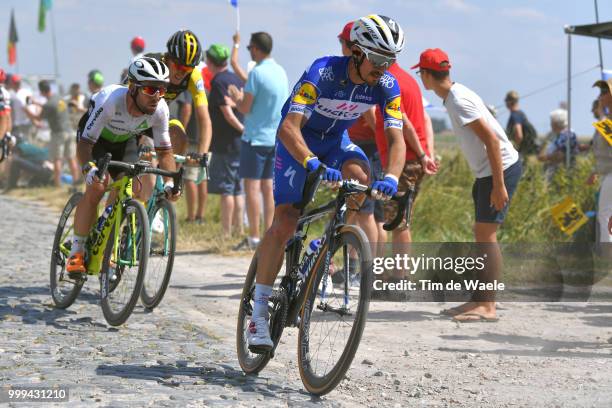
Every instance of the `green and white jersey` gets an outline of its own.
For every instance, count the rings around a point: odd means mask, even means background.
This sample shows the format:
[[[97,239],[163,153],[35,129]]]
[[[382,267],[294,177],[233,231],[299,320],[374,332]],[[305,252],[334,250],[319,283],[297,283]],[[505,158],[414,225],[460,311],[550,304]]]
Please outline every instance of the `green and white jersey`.
[[[168,129],[169,113],[167,104],[163,98],[158,103],[156,111],[151,115],[133,116],[128,113],[126,100],[128,91],[127,87],[119,85],[111,85],[104,88],[92,97],[89,109],[83,126],[79,131],[79,138],[93,144],[100,138],[112,143],[122,143],[151,128],[154,141],[155,149],[167,149],[172,148]]]

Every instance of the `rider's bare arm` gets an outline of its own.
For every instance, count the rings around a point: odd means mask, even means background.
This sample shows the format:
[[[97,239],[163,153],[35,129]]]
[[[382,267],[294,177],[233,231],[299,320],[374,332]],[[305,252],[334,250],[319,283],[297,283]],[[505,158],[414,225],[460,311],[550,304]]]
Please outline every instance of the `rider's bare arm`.
[[[278,136],[280,140],[287,149],[293,158],[300,163],[303,163],[307,157],[313,155],[306,143],[302,135],[301,130],[302,123],[305,118],[304,115],[297,113],[288,113],[280,127]],[[400,140],[401,138],[401,131],[398,130]]]
[[[80,165],[83,166],[93,160],[92,150],[94,145],[87,141],[79,140],[77,144],[76,154]]]
[[[389,148],[389,162],[385,173],[394,175],[399,178],[405,165],[406,146],[402,132],[402,129],[390,127],[385,128],[385,134]]]

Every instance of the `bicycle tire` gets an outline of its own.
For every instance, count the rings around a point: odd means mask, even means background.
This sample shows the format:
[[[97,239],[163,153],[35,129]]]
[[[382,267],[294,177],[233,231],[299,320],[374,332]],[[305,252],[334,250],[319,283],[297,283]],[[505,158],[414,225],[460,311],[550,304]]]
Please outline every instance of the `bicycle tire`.
[[[142,290],[140,296],[143,306],[149,310],[151,310],[158,306],[164,296],[168,286],[172,272],[175,253],[177,229],[176,215],[174,207],[167,199],[161,199],[156,202],[153,211],[150,213],[154,216],[148,221],[152,224],[157,212],[162,210],[167,214],[168,226],[169,231],[164,228],[163,238],[168,240],[168,257],[164,274],[159,286],[155,285],[151,287],[154,291],[147,290],[147,284],[152,271],[151,260],[156,258],[151,256],[153,251],[154,235],[150,230],[151,249],[149,253],[149,263],[143,284]],[[156,272],[154,282],[160,282]]]
[[[78,296],[86,279],[80,279],[75,281],[67,279],[67,273],[65,269],[66,257],[61,253],[59,248],[67,222],[74,217],[73,213],[77,205],[83,196],[83,193],[77,192],[70,197],[63,210],[59,219],[54,238],[51,255],[50,268],[50,286],[52,298],[56,307],[61,309],[65,309],[72,305]],[[62,282],[69,282],[73,283],[72,287],[64,295],[60,288]],[[59,274],[56,267],[61,267]]]
[[[298,339],[298,362],[301,379],[306,389],[311,393],[318,396],[326,394],[333,390],[344,377],[351,364],[357,350],[366,323],[371,289],[372,271],[372,260],[371,251],[366,236],[360,228],[351,225],[343,227],[335,238],[335,248],[340,249],[345,245],[350,245],[360,254],[360,271],[361,275],[358,306],[355,312],[355,319],[346,343],[338,360],[327,374],[319,376],[313,372],[310,357],[310,343],[312,338],[309,332],[311,321],[311,316],[321,280],[323,276],[323,261],[329,246],[325,247],[321,252],[316,269],[316,274],[310,281],[302,308]]]
[[[246,277],[241,296],[237,322],[236,342],[238,359],[241,368],[247,374],[257,374],[267,365],[271,357],[270,353],[260,354],[256,354],[249,351],[246,335],[249,317],[252,313],[252,307],[251,303],[255,285],[254,286],[257,266],[257,251],[253,257]]]
[[[138,268],[133,288],[125,304],[116,311],[111,304],[111,295],[115,293],[121,283],[120,280],[126,281],[122,271],[119,276],[115,283],[115,288],[104,296],[102,296],[101,303],[103,314],[107,322],[113,326],[118,326],[124,323],[130,316],[137,302],[141,292],[148,261],[150,238],[149,224],[147,214],[141,202],[131,199],[126,202],[121,225],[123,225],[123,221],[133,212],[137,219],[137,229],[140,233],[140,241],[137,245]],[[114,226],[106,247],[102,264],[101,279],[101,285],[108,285],[109,289],[111,286],[109,280],[111,276],[110,264],[113,251],[115,233]],[[123,237],[120,237],[119,244],[120,244],[119,259],[123,258],[121,249],[124,245]],[[119,234],[124,235],[121,230]]]

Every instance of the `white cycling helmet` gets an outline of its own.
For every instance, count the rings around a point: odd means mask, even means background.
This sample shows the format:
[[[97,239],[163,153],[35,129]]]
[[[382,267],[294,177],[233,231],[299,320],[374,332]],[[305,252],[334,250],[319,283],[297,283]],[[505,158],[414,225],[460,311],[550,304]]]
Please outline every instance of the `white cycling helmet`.
[[[374,51],[382,51],[389,54],[397,55],[402,51],[404,44],[404,34],[402,29],[396,21],[388,17],[380,15],[373,14],[361,18],[355,21],[350,33],[350,41]]]
[[[148,57],[138,57],[130,64],[128,72],[128,79],[133,83],[150,82],[164,84],[169,84],[169,69],[164,63],[154,58]]]

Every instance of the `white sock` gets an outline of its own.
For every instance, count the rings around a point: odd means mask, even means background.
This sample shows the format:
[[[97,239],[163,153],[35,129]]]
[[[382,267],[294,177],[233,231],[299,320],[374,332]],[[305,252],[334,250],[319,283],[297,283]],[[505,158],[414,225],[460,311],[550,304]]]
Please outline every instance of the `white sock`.
[[[256,237],[248,237],[248,241],[250,245],[255,245],[259,244],[260,240],[260,238]]]
[[[260,317],[264,318],[268,321],[268,300],[272,292],[272,286],[268,285],[260,284],[256,283],[254,297],[253,318]]]
[[[84,252],[84,248],[87,237],[85,236],[80,236],[75,234],[73,235],[71,251],[70,252],[70,256],[72,256],[77,253],[81,253]]]

